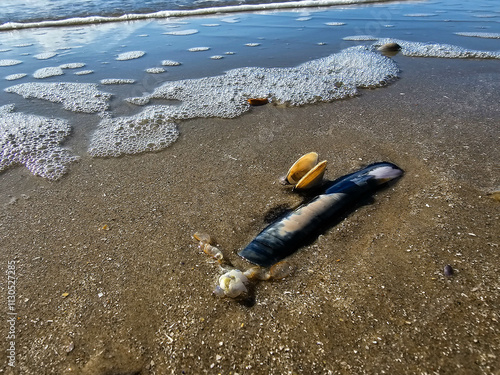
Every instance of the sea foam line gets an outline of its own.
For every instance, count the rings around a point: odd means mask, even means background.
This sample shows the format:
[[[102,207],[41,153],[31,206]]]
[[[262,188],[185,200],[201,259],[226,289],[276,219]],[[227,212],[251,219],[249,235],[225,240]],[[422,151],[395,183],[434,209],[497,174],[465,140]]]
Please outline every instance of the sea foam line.
[[[321,7],[339,5],[344,5],[374,3],[386,2],[391,0],[305,0],[303,1],[297,1],[263,4],[250,4],[230,6],[213,7],[197,9],[183,10],[165,10],[152,13],[138,14],[127,14],[120,16],[101,16],[77,17],[61,20],[52,20],[22,23],[18,22],[8,22],[0,25],[0,31],[34,28],[70,26],[79,25],[129,21],[160,18],[181,17],[207,15],[219,13],[228,13],[283,9],[294,8]]]

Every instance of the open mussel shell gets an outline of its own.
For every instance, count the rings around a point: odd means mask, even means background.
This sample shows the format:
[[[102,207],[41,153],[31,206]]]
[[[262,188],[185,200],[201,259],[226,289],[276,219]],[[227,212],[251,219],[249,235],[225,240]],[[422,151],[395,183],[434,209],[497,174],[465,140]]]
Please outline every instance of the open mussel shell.
[[[315,152],[311,152],[304,155],[297,160],[292,166],[289,170],[286,177],[287,182],[294,185],[298,183],[300,179],[304,177],[309,171],[315,167],[318,162],[318,154]]]
[[[301,190],[310,189],[321,185],[326,168],[327,163],[326,160],[319,163],[315,166],[305,175],[299,180],[295,186],[295,190]]]

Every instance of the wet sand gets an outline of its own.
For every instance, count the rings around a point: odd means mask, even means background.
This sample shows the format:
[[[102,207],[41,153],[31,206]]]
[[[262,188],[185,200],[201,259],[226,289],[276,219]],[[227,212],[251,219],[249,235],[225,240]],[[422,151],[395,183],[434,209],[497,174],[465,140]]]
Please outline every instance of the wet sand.
[[[12,374],[271,374],[384,373],[495,374],[500,371],[499,280],[499,203],[487,195],[498,187],[498,140],[500,78],[497,61],[418,59],[395,57],[403,72],[401,79],[386,88],[362,91],[358,98],[298,108],[256,107],[238,119],[200,119],[180,123],[180,139],[162,152],[108,159],[81,158],[64,178],[53,183],[30,175],[26,168],[13,168],[0,175],[1,264],[4,270],[9,261],[16,261],[16,368],[8,368],[5,350],[0,355],[2,372]],[[386,160],[396,163],[407,172],[399,182],[380,193],[318,239],[289,258],[294,273],[281,281],[259,283],[245,302],[216,298],[211,293],[221,272],[217,264],[200,251],[190,237],[196,230],[212,234],[226,257],[242,270],[249,266],[235,254],[265,226],[267,213],[299,204],[302,199],[277,183],[297,156],[313,150],[330,163],[325,177],[333,179],[371,162]],[[449,278],[442,272],[447,263],[455,272]],[[6,293],[1,294],[0,303],[6,312]],[[6,338],[7,322],[0,328]]]

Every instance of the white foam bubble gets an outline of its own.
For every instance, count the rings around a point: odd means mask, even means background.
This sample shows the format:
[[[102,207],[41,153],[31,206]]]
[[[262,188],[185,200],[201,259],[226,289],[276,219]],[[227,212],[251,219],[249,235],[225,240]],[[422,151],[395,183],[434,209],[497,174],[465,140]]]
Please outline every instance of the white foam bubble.
[[[179,30],[167,32],[163,33],[163,34],[167,35],[180,36],[192,35],[197,33],[200,32],[196,29],[188,29],[186,30]]]
[[[156,107],[150,107],[139,114],[130,117],[106,118],[101,121],[93,135],[89,149],[89,154],[96,157],[102,157],[119,156],[123,154],[134,154],[143,152],[158,151],[166,147],[175,141],[179,134],[175,123],[166,117],[162,111],[156,111]]]
[[[260,46],[260,43],[246,43],[245,46],[252,47]]]
[[[474,14],[471,16],[478,18],[494,18],[498,16],[494,14],[493,14]]]
[[[236,23],[240,22],[239,18],[235,17],[224,17],[226,18],[222,18],[221,21],[227,23]]]
[[[170,60],[164,60],[160,63],[164,66],[177,66],[181,65],[181,63],[176,61]]]
[[[131,84],[135,83],[135,80],[133,79],[104,79],[100,80],[100,83],[104,85],[108,85],[125,84]]]
[[[83,63],[68,63],[58,66],[62,69],[75,69],[84,67],[87,64]]]
[[[108,107],[108,101],[112,95],[98,90],[97,84],[81,83],[38,83],[30,82],[9,87],[5,89],[6,92],[19,94],[25,98],[36,98],[50,101],[56,103],[61,103],[66,110],[77,112],[92,113],[105,111]]]
[[[151,68],[147,68],[145,71],[148,73],[153,74],[157,74],[164,73],[166,70],[164,68],[158,67],[155,67]]]
[[[435,16],[438,14],[430,13],[413,13],[409,14],[404,14],[404,16],[409,17],[430,17]]]
[[[139,58],[145,55],[145,52],[143,51],[131,51],[127,52],[121,53],[117,56],[116,60],[121,61],[125,61]]]
[[[485,38],[492,39],[500,39],[500,33],[495,33],[475,32],[456,32],[455,34],[457,35],[471,37]]]
[[[94,71],[92,70],[81,70],[83,71],[78,71],[73,74],[77,75],[86,75],[94,73]]]
[[[66,172],[68,164],[75,161],[77,157],[71,154],[69,150],[63,148],[59,145],[70,134],[70,126],[66,120],[49,118],[22,113],[13,113],[14,105],[0,106],[0,150],[0,172],[15,165],[25,165],[33,174],[53,180],[60,178]]]
[[[21,60],[9,59],[1,59],[0,62],[0,67],[12,66],[17,65],[22,63],[22,61]]]
[[[347,23],[341,22],[329,22],[325,23],[325,25],[332,26],[342,26],[346,24]]]
[[[373,41],[378,40],[378,38],[371,35],[356,35],[354,36],[348,36],[343,38],[343,40],[350,41]]]
[[[500,59],[500,51],[484,51],[472,50],[457,46],[447,44],[412,42],[403,40],[388,38],[383,38],[374,43],[374,46],[378,46],[390,43],[398,43],[401,47],[401,53],[406,56],[419,57],[457,58],[468,58],[491,59]]]
[[[17,74],[12,74],[5,77],[6,80],[10,81],[20,79],[28,75],[25,73],[19,73]]]
[[[53,52],[45,52],[43,53],[37,54],[33,56],[35,58],[40,60],[44,60],[49,59],[57,55],[57,53]]]
[[[210,50],[210,47],[193,47],[188,49],[189,52],[199,52],[206,51]]]
[[[50,77],[55,76],[63,75],[64,74],[63,70],[59,67],[45,67],[47,68],[42,68],[37,70],[33,73],[33,77],[38,79],[42,79]]]
[[[219,60],[224,58],[224,56],[220,55],[216,55],[209,57],[214,60]]]

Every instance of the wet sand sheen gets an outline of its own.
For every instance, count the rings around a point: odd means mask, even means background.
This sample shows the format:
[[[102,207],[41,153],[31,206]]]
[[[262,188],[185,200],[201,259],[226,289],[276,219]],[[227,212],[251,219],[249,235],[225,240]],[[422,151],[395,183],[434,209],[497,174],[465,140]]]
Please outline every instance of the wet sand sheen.
[[[36,374],[42,366],[58,373],[104,374],[109,373],[279,373],[412,373],[432,370],[442,373],[490,373],[498,370],[499,331],[498,324],[498,203],[486,195],[498,185],[498,108],[499,76],[496,62],[397,58],[403,73],[402,79],[383,89],[364,90],[359,98],[298,108],[259,107],[236,119],[198,119],[180,123],[180,139],[163,152],[107,159],[82,158],[61,181],[53,183],[32,176],[23,168],[12,169],[0,175],[2,198],[2,265],[13,259],[17,260],[18,373]],[[190,236],[199,229],[213,235],[226,256],[243,269],[248,266],[235,255],[264,225],[265,213],[278,206],[296,206],[301,199],[280,186],[277,180],[300,154],[314,150],[330,162],[326,176],[332,179],[373,161],[388,160],[406,169],[405,177],[289,259],[295,272],[283,281],[257,284],[254,300],[244,304],[210,296],[219,274],[218,266],[199,251]],[[456,271],[452,278],[442,275],[446,263]],[[19,187],[24,180],[32,186]]]

